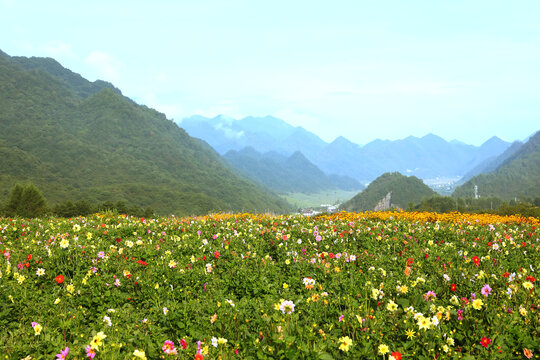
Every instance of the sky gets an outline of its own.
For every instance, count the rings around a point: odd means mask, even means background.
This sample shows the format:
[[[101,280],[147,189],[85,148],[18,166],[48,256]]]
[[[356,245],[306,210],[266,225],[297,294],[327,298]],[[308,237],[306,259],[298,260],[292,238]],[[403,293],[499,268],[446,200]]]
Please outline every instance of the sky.
[[[477,146],[494,135],[507,141],[522,140],[540,128],[540,1],[459,0],[449,1],[380,1],[254,0],[86,1],[0,0],[0,49],[12,56],[53,57],[64,66],[90,80],[102,79],[112,83],[131,99],[160,111],[176,122],[196,114],[212,117],[220,114],[235,118],[272,115],[313,132],[328,142],[341,135],[358,144],[365,144],[377,138],[392,140],[431,133]]]

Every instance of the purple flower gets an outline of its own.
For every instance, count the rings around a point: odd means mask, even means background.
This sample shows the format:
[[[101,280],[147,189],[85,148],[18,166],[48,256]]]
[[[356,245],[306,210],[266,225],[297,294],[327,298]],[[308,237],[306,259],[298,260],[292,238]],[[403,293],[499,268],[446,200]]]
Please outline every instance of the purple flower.
[[[481,290],[481,294],[485,296],[486,297],[491,294],[491,290],[492,290],[490,286],[487,283],[486,286],[485,284]]]

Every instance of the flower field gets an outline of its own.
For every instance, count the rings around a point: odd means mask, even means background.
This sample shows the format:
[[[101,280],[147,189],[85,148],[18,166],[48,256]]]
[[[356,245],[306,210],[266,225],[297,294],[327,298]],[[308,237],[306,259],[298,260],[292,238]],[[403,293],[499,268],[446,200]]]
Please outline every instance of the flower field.
[[[342,213],[314,218],[241,214],[186,218],[165,218],[143,219],[111,214],[65,219],[0,219],[0,359],[274,359],[520,359],[540,357],[540,321],[537,282],[540,265],[538,219],[485,215],[382,212],[378,213]]]

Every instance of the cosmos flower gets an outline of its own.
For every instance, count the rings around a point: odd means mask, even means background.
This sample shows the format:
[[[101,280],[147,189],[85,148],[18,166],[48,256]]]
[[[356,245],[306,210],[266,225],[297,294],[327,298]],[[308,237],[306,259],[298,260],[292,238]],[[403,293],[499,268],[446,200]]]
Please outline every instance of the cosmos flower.
[[[293,302],[291,301],[285,300],[280,304],[279,309],[280,310],[281,310],[283,314],[290,314],[295,311],[294,310],[295,306]]]
[[[69,352],[69,347],[67,347],[63,350],[61,350],[61,352],[57,354],[56,355],[57,359],[61,360],[65,360]]]

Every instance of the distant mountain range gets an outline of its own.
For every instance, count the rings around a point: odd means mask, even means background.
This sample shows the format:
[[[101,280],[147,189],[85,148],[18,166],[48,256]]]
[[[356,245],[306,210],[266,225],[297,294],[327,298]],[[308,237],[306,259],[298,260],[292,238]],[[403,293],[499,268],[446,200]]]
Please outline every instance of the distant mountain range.
[[[259,153],[251,147],[247,147],[239,151],[233,150],[229,150],[224,156],[234,167],[238,169],[250,178],[280,193],[294,193],[299,192],[308,194],[315,193],[324,190],[336,189],[349,190],[360,190],[364,187],[357,180],[343,175],[327,175],[312,163],[298,150],[288,157],[275,152],[270,152],[263,154]]]
[[[88,200],[93,201],[125,201],[128,205],[149,206],[163,214],[194,215],[217,211],[264,211],[287,212],[290,206],[269,189],[265,189],[240,175],[204,141],[190,137],[186,132],[159,112],[137,104],[125,97],[111,84],[101,81],[91,82],[63,67],[53,59],[12,57],[0,51],[0,203],[7,198],[9,190],[16,182],[32,182],[42,190],[50,205],[64,201]]]
[[[477,187],[479,197],[497,197],[507,200],[526,198],[536,198],[540,197],[540,131],[529,138],[527,142],[523,144],[516,142],[504,153],[484,164],[482,169],[482,173],[472,177],[463,184],[455,189],[453,196],[458,197],[473,197],[475,184]]]
[[[180,124],[190,135],[204,140],[220,153],[224,154],[230,150],[240,150],[248,146],[261,153],[274,152],[287,156],[299,150],[310,161],[326,174],[346,175],[364,183],[369,182],[386,172],[398,172],[409,175],[414,175],[423,179],[461,177],[488,159],[496,157],[505,151],[511,144],[496,137],[491,138],[479,147],[455,141],[447,141],[438,136],[430,134],[420,138],[412,136],[399,140],[375,140],[363,146],[355,144],[343,137],[338,137],[332,143],[327,143],[312,133],[301,127],[295,127],[276,117],[248,117],[238,120],[222,116],[211,118],[194,116],[183,119]]]

